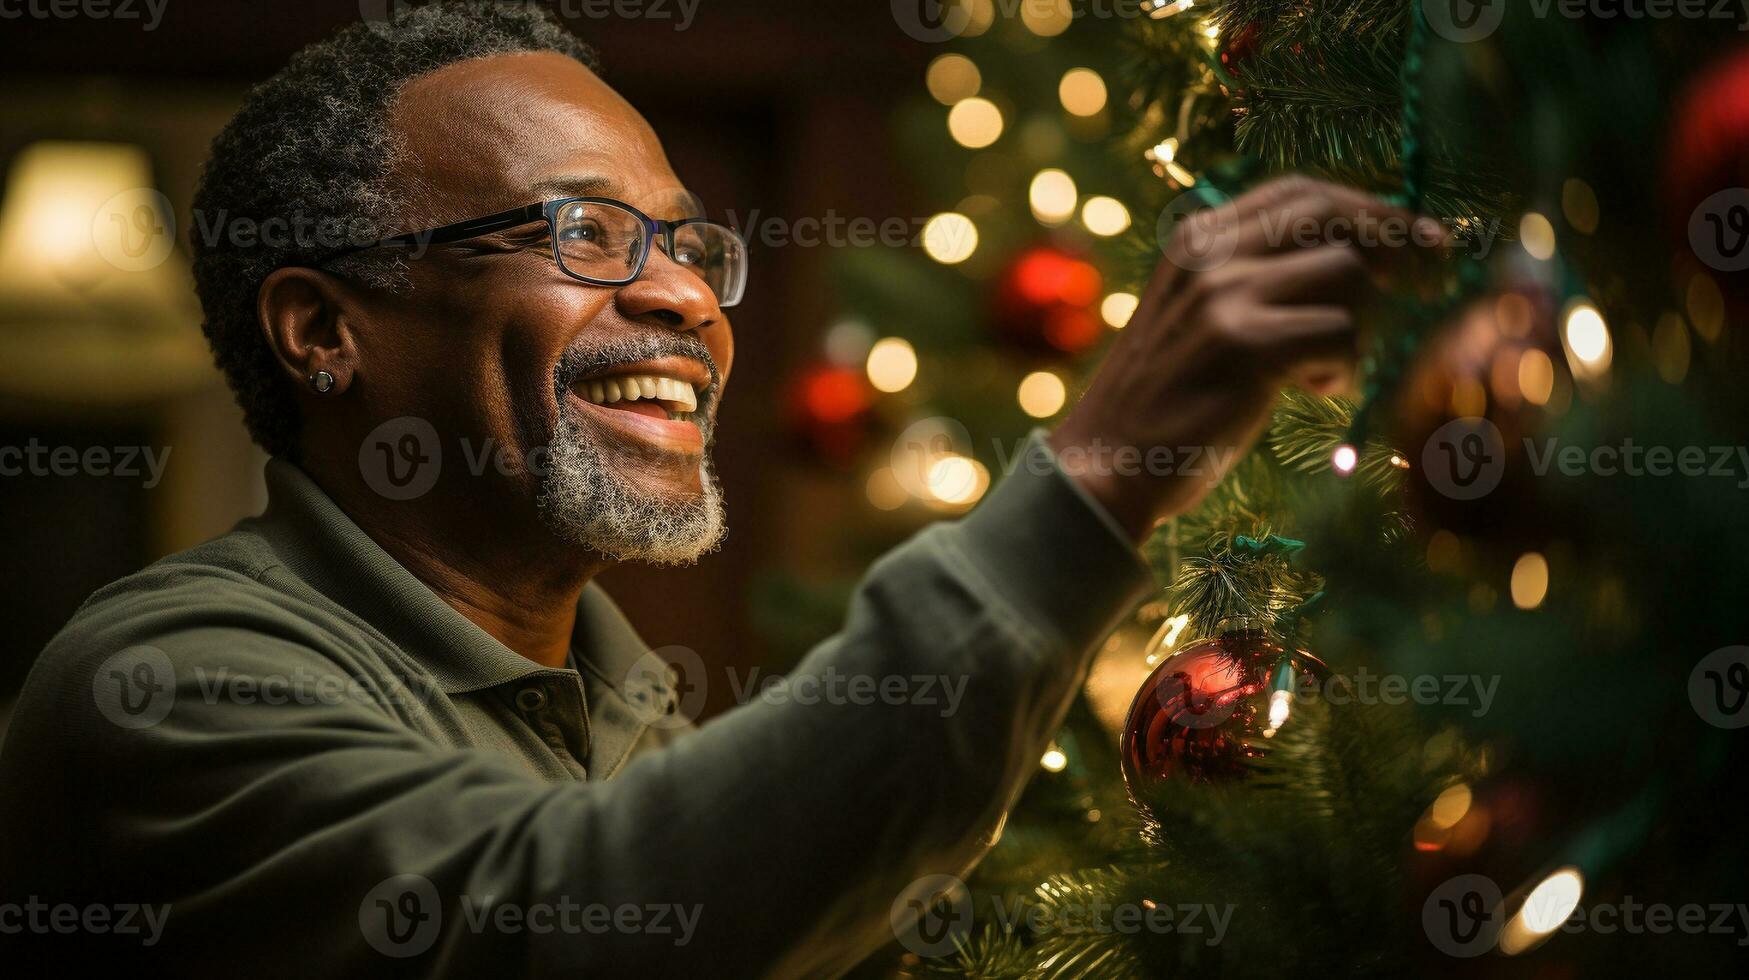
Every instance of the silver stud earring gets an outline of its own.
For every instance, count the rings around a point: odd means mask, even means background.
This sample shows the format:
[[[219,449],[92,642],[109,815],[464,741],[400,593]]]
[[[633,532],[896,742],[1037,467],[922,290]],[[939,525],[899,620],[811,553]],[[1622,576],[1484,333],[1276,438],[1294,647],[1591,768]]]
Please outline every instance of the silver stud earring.
[[[310,377],[309,381],[313,389],[320,394],[326,394],[334,388],[336,380],[333,374],[325,370],[319,370]]]

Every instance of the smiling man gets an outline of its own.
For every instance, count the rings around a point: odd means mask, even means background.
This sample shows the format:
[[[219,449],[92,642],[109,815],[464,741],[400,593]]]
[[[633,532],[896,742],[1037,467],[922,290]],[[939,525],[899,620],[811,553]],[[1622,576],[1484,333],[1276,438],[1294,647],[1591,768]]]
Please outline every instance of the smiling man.
[[[840,633],[809,655],[783,683],[800,692],[826,683],[940,678],[955,699],[762,697],[696,730],[675,714],[665,671],[591,579],[614,562],[690,562],[717,545],[726,523],[710,456],[714,422],[735,358],[729,314],[744,290],[747,256],[730,231],[703,219],[643,118],[597,76],[592,52],[530,7],[436,6],[311,47],[252,94],[217,141],[195,207],[201,228],[247,221],[353,233],[282,240],[196,235],[196,273],[210,341],[256,439],[270,452],[268,510],[219,538],[95,593],[34,666],[0,759],[0,912],[9,936],[62,956],[120,958],[136,971],[181,976],[833,975],[893,937],[889,914],[932,896],[916,882],[966,871],[986,849],[1072,699],[1092,648],[1149,586],[1134,544],[1208,490],[1210,474],[1065,472],[1059,458],[1101,458],[1101,447],[1244,447],[1257,437],[1280,383],[1339,384],[1354,352],[1354,315],[1389,255],[1342,244],[1284,244],[1268,234],[1285,216],[1351,229],[1356,220],[1407,219],[1354,193],[1302,180],[1279,181],[1211,214],[1202,241],[1176,240],[1092,389],[1054,434],[1035,433],[1014,470],[966,519],[930,527],[869,570]],[[498,447],[497,466],[456,466],[461,442]],[[1207,235],[1230,260],[1208,266]]]

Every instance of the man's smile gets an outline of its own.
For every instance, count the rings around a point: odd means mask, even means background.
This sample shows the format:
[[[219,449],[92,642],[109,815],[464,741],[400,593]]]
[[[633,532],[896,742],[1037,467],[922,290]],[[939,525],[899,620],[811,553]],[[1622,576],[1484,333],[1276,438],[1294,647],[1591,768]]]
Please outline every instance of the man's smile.
[[[712,381],[710,368],[698,361],[684,356],[621,363],[571,383],[570,394],[586,407],[589,415],[611,425],[624,438],[650,445],[660,450],[692,456],[701,455],[705,446],[701,430],[693,417]]]

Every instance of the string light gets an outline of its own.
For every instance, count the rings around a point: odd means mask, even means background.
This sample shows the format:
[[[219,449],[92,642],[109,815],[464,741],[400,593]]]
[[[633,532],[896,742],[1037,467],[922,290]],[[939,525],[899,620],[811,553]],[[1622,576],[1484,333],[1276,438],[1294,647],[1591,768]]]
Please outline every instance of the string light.
[[[1098,73],[1089,68],[1074,68],[1064,73],[1058,88],[1059,98],[1066,111],[1078,116],[1095,116],[1105,107],[1108,95],[1106,85]]]
[[[1130,225],[1131,219],[1128,211],[1122,203],[1113,198],[1105,196],[1095,196],[1087,199],[1081,211],[1082,222],[1091,233],[1104,237],[1110,237],[1123,233]]]
[[[1501,953],[1515,955],[1532,949],[1548,936],[1565,924],[1578,905],[1583,893],[1583,876],[1577,868],[1570,866],[1554,871],[1533,889],[1517,912],[1502,931],[1497,943]]]
[[[1563,338],[1573,364],[1575,374],[1585,377],[1597,377],[1606,373],[1612,361],[1613,347],[1608,326],[1598,309],[1588,301],[1578,300],[1569,308],[1565,322]]]
[[[1029,186],[1029,202],[1034,218],[1045,225],[1059,225],[1068,220],[1074,215],[1078,199],[1078,192],[1072,177],[1061,169],[1049,168],[1036,173]]]
[[[926,224],[921,235],[922,245],[926,253],[937,262],[950,265],[962,262],[969,258],[977,248],[978,236],[975,224],[965,215],[953,212],[947,212],[933,216]]]
[[[1045,770],[1054,773],[1061,772],[1066,768],[1068,760],[1066,755],[1058,746],[1053,743],[1047,749],[1041,757],[1040,764]]]
[[[1358,465],[1358,452],[1354,446],[1347,444],[1342,444],[1337,447],[1332,455],[1332,467],[1337,474],[1345,477],[1352,474]]]
[[[877,342],[870,349],[866,362],[866,372],[871,384],[878,390],[888,393],[895,393],[903,390],[914,381],[918,368],[918,360],[914,349],[910,343],[899,337],[888,337]]]
[[[1017,396],[1021,408],[1028,415],[1035,418],[1049,418],[1061,410],[1067,399],[1067,389],[1062,379],[1051,371],[1037,371],[1026,376],[1019,385]]]
[[[1127,292],[1115,292],[1105,297],[1101,305],[1101,315],[1107,325],[1114,329],[1123,329],[1133,316],[1139,304],[1138,296]]]
[[[1195,0],[1143,0],[1142,9],[1151,19],[1163,19],[1182,12],[1195,6]]]
[[[953,105],[948,114],[948,128],[953,139],[963,146],[973,149],[979,149],[992,145],[1001,135],[1004,128],[1004,120],[998,107],[988,100],[980,97],[969,97],[961,100]]]

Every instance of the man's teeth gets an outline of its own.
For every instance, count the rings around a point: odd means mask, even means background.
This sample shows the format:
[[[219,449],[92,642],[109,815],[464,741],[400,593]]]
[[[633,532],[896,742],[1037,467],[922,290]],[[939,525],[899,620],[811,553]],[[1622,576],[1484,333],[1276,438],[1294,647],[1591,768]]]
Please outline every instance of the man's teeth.
[[[676,378],[654,375],[626,375],[585,381],[577,385],[577,392],[589,401],[598,404],[611,404],[622,401],[650,400],[659,402],[672,412],[687,413],[695,411],[697,407],[696,393],[690,383]]]

